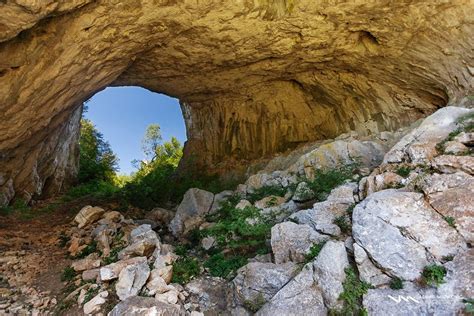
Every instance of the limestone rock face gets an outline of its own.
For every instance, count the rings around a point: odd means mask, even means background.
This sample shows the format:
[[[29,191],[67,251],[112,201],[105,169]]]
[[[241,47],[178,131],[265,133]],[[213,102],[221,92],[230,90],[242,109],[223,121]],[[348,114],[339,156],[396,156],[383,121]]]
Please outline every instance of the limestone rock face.
[[[0,188],[2,205],[14,198],[32,198],[61,191],[77,170],[77,141],[82,102],[105,87],[113,85],[135,85],[180,98],[188,136],[184,157],[193,156],[193,165],[205,165],[217,171],[281,151],[305,142],[331,137],[349,130],[367,133],[384,129],[392,129],[415,120],[449,103],[461,102],[473,87],[473,3],[468,1],[451,3],[427,1],[412,1],[387,4],[383,2],[315,2],[311,0],[279,1],[244,0],[240,1],[137,1],[46,0],[40,1],[1,1],[0,10]]]

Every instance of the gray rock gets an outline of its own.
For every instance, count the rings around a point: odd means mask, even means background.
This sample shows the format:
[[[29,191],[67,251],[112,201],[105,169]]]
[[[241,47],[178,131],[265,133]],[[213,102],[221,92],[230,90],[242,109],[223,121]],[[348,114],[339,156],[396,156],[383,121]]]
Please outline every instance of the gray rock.
[[[315,194],[314,192],[309,186],[307,182],[300,182],[297,186],[293,195],[292,200],[296,202],[305,202],[311,200],[315,198]]]
[[[148,258],[144,257],[135,257],[128,259],[119,261],[100,268],[99,276],[101,281],[107,281],[112,280],[119,277],[120,272],[127,266],[142,263],[146,263]]]
[[[226,190],[219,193],[214,196],[214,200],[213,202],[210,210],[209,213],[215,213],[221,207],[222,203],[226,201],[229,197],[233,196],[234,192],[230,190]]]
[[[295,264],[290,262],[283,264],[264,263],[252,262],[239,269],[237,275],[232,282],[234,302],[238,305],[243,306],[248,303],[253,304],[257,304],[262,301],[268,301],[287,283],[297,274],[298,266]]]
[[[427,176],[423,179],[419,185],[427,197],[430,204],[437,212],[446,217],[453,217],[456,228],[468,243],[474,244],[474,177],[462,172],[458,172],[451,174],[435,174]]]
[[[404,288],[400,290],[382,289],[371,289],[363,298],[363,305],[368,311],[369,315],[443,315],[465,315],[465,305],[462,299],[474,297],[474,249],[469,249],[458,254],[451,263],[449,262],[444,265],[447,270],[447,274],[443,283],[436,287],[421,288],[415,284],[410,282],[404,282]]]
[[[391,275],[407,280],[413,280],[417,278],[422,270],[432,258],[441,259],[446,256],[455,254],[465,247],[465,243],[454,228],[449,226],[446,221],[425,202],[422,194],[410,192],[404,192],[393,190],[384,190],[371,195],[361,203],[355,207],[353,214],[353,236],[358,245],[366,251],[375,264]]]
[[[346,204],[350,205],[355,203],[354,196],[357,192],[358,188],[358,183],[353,182],[349,182],[341,185],[337,187],[332,190],[327,198],[328,201],[337,202],[342,204]]]
[[[314,204],[312,209],[304,210],[295,213],[290,216],[290,219],[296,220],[299,224],[306,224],[310,226],[315,230],[319,232],[327,235],[338,236],[341,234],[340,228],[336,225],[334,223],[335,218],[342,215],[347,214],[347,210],[350,204],[346,204],[340,203],[336,201],[328,201],[319,202]]]
[[[474,132],[470,132],[466,133],[467,132],[461,132],[461,133],[457,135],[454,139],[454,140],[463,144],[470,147],[474,146]]]
[[[385,274],[379,269],[374,265],[363,248],[358,245],[359,244],[354,243],[354,255],[358,270],[360,279],[365,282],[377,287],[384,284],[388,284],[391,280],[391,278]]]
[[[150,268],[146,262],[127,266],[120,272],[118,281],[115,287],[116,293],[120,300],[124,300],[132,296],[138,295],[140,291],[145,284],[150,274]]]
[[[445,143],[444,148],[444,152],[449,154],[453,154],[456,155],[466,153],[469,149],[469,148],[460,142],[456,141],[449,141]]]
[[[276,222],[280,222],[285,220],[286,219],[292,214],[297,211],[298,211],[298,207],[295,203],[294,201],[289,201],[289,202],[281,204],[277,206],[269,207],[263,209],[259,212],[263,215],[273,217]]]
[[[173,235],[177,237],[187,233],[190,230],[199,226],[204,221],[203,217],[210,211],[214,198],[214,194],[206,191],[195,188],[191,188],[185,193],[183,200],[179,206],[175,215],[169,226],[169,228]]]
[[[284,203],[285,203],[286,199],[283,197],[275,196],[271,195],[263,198],[260,200],[255,202],[254,205],[256,208],[263,209],[271,207],[275,207],[279,206]]]
[[[167,227],[174,216],[174,212],[170,210],[162,208],[157,207],[146,213],[145,218],[157,223],[162,227]]]
[[[109,316],[122,316],[126,315],[143,316],[179,316],[184,315],[184,311],[181,309],[180,305],[174,305],[161,302],[153,298],[149,297],[144,297],[134,296],[130,297],[116,305],[108,315]]]
[[[74,261],[71,265],[72,268],[76,271],[81,271],[88,270],[100,267],[101,261],[97,253],[93,253],[86,257],[86,258]]]
[[[342,303],[338,300],[340,295],[343,291],[343,287],[342,285],[346,277],[345,270],[349,265],[344,243],[340,241],[333,241],[331,240],[326,243],[313,263],[314,272],[313,276],[315,281],[321,289],[325,304],[330,309],[342,307]]]
[[[308,225],[302,224],[298,224],[291,222],[283,222],[272,227],[271,232],[271,244],[275,259],[275,263],[284,263],[289,261],[298,262],[296,263],[304,262],[305,256],[313,245],[319,243],[328,239],[328,237],[320,234],[314,230]]]
[[[194,279],[185,285],[185,290],[190,294],[188,299],[191,303],[199,305],[199,309],[200,311],[212,314],[219,314],[227,311],[227,298],[228,282],[221,278],[204,276]]]
[[[107,299],[109,295],[108,291],[103,291],[99,293],[85,304],[84,303],[83,310],[85,315],[91,315],[96,314],[101,311],[101,306],[107,302]]]
[[[406,135],[384,156],[384,163],[398,163],[404,161],[411,161],[415,163],[427,163],[436,153],[435,145],[443,140],[457,127],[456,122],[458,118],[474,111],[463,108],[449,106],[440,109],[428,117],[416,128]]]
[[[326,315],[327,311],[323,301],[322,293],[315,283],[313,277],[313,263],[309,263],[305,265],[300,273],[273,296],[273,298],[260,309],[256,314],[258,316],[295,315]]]
[[[443,173],[454,173],[459,171],[463,171],[471,175],[474,175],[474,156],[462,156],[446,155],[442,155],[433,159],[432,164],[433,167]]]

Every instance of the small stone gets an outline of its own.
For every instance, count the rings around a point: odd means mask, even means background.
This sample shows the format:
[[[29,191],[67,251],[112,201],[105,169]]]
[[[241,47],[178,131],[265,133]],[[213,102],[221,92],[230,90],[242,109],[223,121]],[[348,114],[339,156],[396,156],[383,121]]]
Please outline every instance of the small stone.
[[[99,276],[100,272],[100,268],[96,268],[94,269],[86,270],[82,272],[82,279],[85,281],[90,281],[97,280]]]
[[[83,308],[84,314],[88,315],[92,315],[97,313],[100,311],[101,307],[104,303],[106,303],[108,295],[109,295],[108,291],[102,291],[85,304]]]
[[[173,290],[166,292],[161,294],[159,293],[155,295],[155,299],[162,302],[172,304],[176,304],[178,301],[178,292]]]
[[[142,263],[146,263],[148,258],[144,257],[135,257],[128,259],[119,261],[100,268],[100,280],[103,281],[108,281],[119,277],[120,272],[127,266]]]
[[[214,246],[216,242],[216,241],[214,237],[209,236],[202,239],[201,244],[202,248],[206,250],[208,250]]]
[[[100,219],[105,212],[105,210],[99,207],[85,206],[85,207],[81,209],[74,219],[74,221],[78,224],[78,228],[82,228]]]
[[[150,273],[150,269],[147,263],[143,262],[125,267],[119,274],[119,279],[115,287],[117,296],[122,300],[124,300],[132,296],[138,295],[141,289],[145,284],[148,278]]]
[[[297,186],[293,195],[292,200],[296,202],[305,202],[311,200],[315,198],[315,194],[314,192],[309,186],[307,182],[300,182]]]
[[[85,258],[75,261],[71,264],[72,268],[76,271],[81,271],[88,270],[100,267],[101,261],[99,258],[97,253],[94,253]]]

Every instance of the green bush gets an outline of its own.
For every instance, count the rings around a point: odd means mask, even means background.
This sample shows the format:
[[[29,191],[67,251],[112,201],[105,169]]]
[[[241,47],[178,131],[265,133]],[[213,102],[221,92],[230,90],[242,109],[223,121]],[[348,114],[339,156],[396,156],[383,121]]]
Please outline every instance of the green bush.
[[[64,269],[61,275],[61,281],[71,281],[76,275],[76,274],[75,270],[71,267],[67,266],[69,267],[64,268]]]
[[[314,179],[310,181],[307,181],[310,188],[315,192],[316,198],[319,201],[324,201],[327,197],[331,191],[333,189],[342,184],[347,180],[353,178],[354,171],[358,166],[355,164],[349,164],[351,165],[343,166],[338,168],[323,170],[316,170],[315,173]]]
[[[80,253],[79,253],[73,258],[76,259],[80,259],[84,258],[93,253],[97,251],[97,242],[94,240],[83,249],[82,249]]]
[[[182,284],[182,285],[187,283],[195,276],[200,275],[200,266],[198,260],[191,258],[179,258],[173,265],[173,271],[172,282]]]
[[[428,285],[431,285],[436,287],[443,283],[444,283],[444,278],[447,272],[445,268],[444,267],[440,265],[433,264],[427,266],[423,269],[422,276],[423,281]]]
[[[313,244],[310,249],[309,253],[305,255],[305,263],[308,263],[312,261],[317,257],[324,246],[326,242],[324,241],[317,244]]]
[[[234,272],[247,263],[247,258],[240,256],[231,256],[226,258],[223,253],[219,253],[212,256],[204,262],[204,267],[208,269],[210,274],[215,277],[221,277],[225,278],[230,274]]]
[[[342,233],[350,233],[351,231],[351,225],[350,220],[347,219],[345,215],[341,215],[341,216],[336,217],[333,222],[336,225],[340,228]]]
[[[343,315],[359,315],[365,312],[361,306],[362,296],[367,293],[368,289],[370,289],[371,285],[365,282],[360,281],[355,271],[352,267],[345,268],[346,278],[343,284],[343,292],[341,293],[339,298],[344,301],[344,308],[339,312]]]
[[[404,178],[408,177],[411,171],[411,168],[406,166],[400,166],[396,171],[397,174]]]
[[[455,218],[449,216],[445,216],[443,217],[444,219],[448,224],[450,226],[454,228],[456,228],[455,222]]]
[[[260,188],[256,189],[251,193],[247,195],[247,199],[252,203],[253,203],[266,197],[271,196],[278,196],[282,197],[286,194],[287,190],[284,188],[280,186],[276,185],[271,185],[273,186],[264,186]]]
[[[396,277],[395,277],[390,281],[390,285],[389,283],[390,288],[396,290],[403,289],[403,282],[400,278]]]

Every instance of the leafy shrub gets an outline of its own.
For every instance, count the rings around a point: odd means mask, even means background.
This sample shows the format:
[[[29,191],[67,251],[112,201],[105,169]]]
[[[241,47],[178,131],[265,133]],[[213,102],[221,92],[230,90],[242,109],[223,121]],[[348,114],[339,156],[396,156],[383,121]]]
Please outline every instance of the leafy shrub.
[[[254,192],[250,193],[247,197],[248,200],[252,203],[253,203],[266,197],[271,196],[278,196],[283,197],[286,193],[286,189],[280,186],[276,185],[271,185],[273,186],[264,186],[254,190]]]
[[[67,266],[69,267],[64,268],[64,269],[61,275],[61,281],[71,281],[76,275],[76,274],[75,270],[71,267]]]
[[[444,283],[444,278],[446,274],[446,270],[443,266],[434,264],[426,266],[423,270],[422,275],[423,282],[427,284],[428,285],[436,286],[436,287],[441,284]]]
[[[86,183],[80,184],[70,189],[63,197],[63,201],[69,201],[86,196],[88,196],[100,199],[108,199],[116,197],[120,192],[120,188],[111,183],[104,181],[92,181]]]
[[[194,276],[199,275],[200,271],[200,266],[198,260],[191,258],[179,258],[173,265],[173,271],[172,282],[174,283],[185,284],[189,282]]]
[[[443,217],[444,219],[448,224],[450,226],[454,228],[456,228],[455,222],[455,218],[449,216],[445,216]]]
[[[349,164],[351,165],[343,166],[338,168],[323,170],[316,170],[315,173],[314,179],[310,181],[307,181],[309,186],[314,192],[318,201],[322,201],[326,199],[331,190],[344,183],[348,179],[352,179],[353,173],[357,166],[356,164]]]
[[[321,250],[325,244],[325,241],[324,241],[317,244],[313,244],[310,249],[309,253],[305,255],[305,263],[308,263],[314,260],[319,254]]]
[[[368,289],[370,289],[371,285],[365,282],[360,281],[356,273],[352,267],[345,268],[346,278],[343,284],[343,292],[341,293],[339,298],[344,301],[344,307],[340,314],[347,315],[357,315],[363,313],[363,309],[361,305],[362,296],[367,293]]]
[[[411,168],[410,168],[406,166],[400,166],[396,171],[397,174],[404,178],[408,177],[411,171]]]
[[[395,277],[390,281],[390,285],[389,283],[390,288],[396,290],[403,289],[403,282],[400,278],[396,277]]]
[[[79,253],[73,258],[77,259],[81,259],[84,258],[93,253],[97,251],[97,242],[94,240],[83,249],[82,249],[80,253]]]
[[[341,232],[346,233],[350,233],[351,231],[351,226],[350,222],[346,217],[345,215],[341,215],[341,216],[336,217],[333,222],[336,225],[341,229]]]
[[[204,267],[208,268],[211,275],[215,277],[221,277],[226,278],[229,274],[234,272],[247,263],[247,258],[240,256],[231,256],[226,258],[223,253],[219,253],[212,256],[204,263]]]

